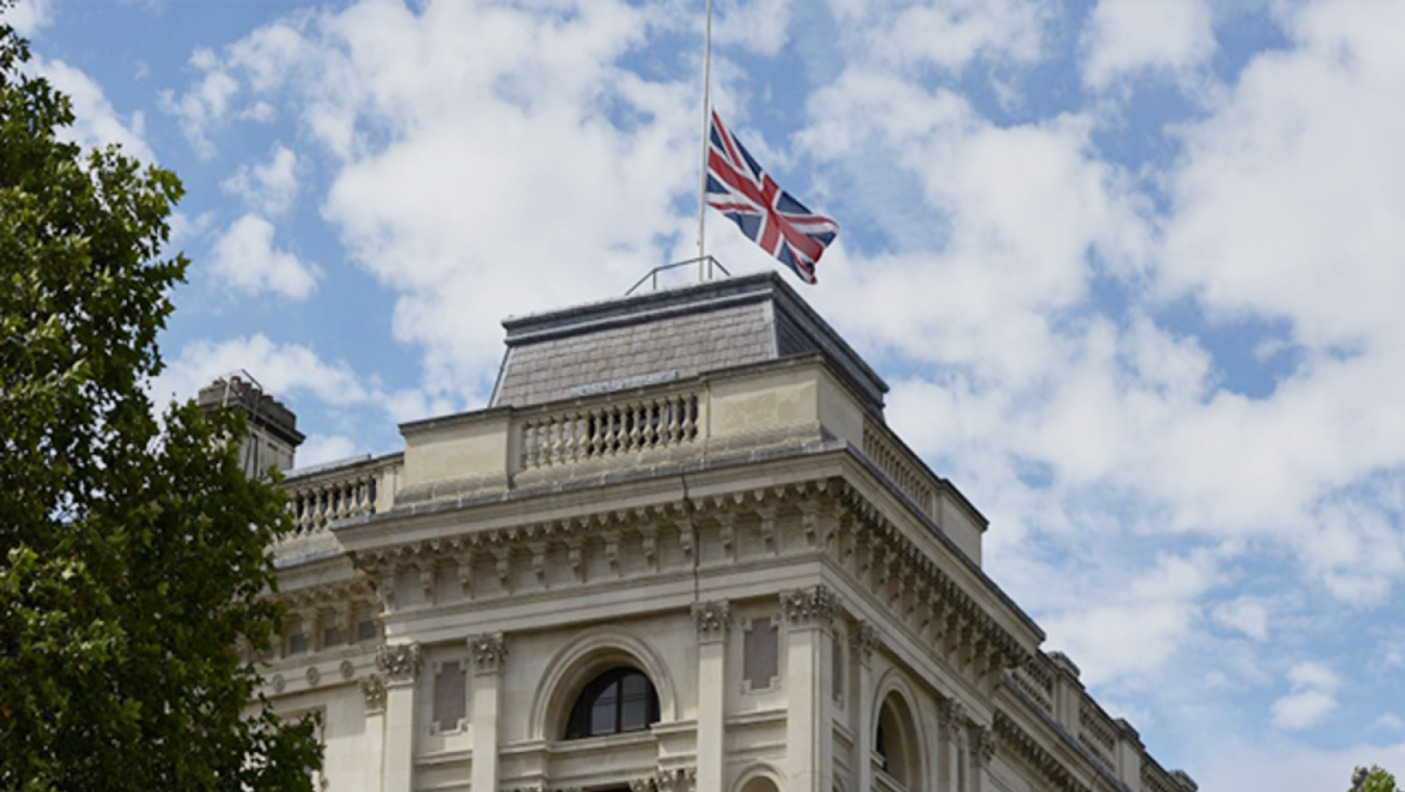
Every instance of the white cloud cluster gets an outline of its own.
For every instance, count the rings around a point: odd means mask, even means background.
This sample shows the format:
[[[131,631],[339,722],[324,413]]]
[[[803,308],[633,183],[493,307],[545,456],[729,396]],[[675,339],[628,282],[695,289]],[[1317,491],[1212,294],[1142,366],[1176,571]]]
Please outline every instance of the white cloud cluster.
[[[831,0],[830,4],[846,29],[860,31],[866,46],[866,55],[888,65],[907,66],[934,65],[957,73],[978,58],[1000,59],[1008,62],[1031,63],[1039,58],[1043,50],[1044,28],[1054,12],[1052,6],[1039,0],[946,0],[937,3],[877,0]]]
[[[1101,90],[1118,79],[1146,71],[1182,74],[1203,64],[1216,51],[1209,4],[1203,0],[1179,0],[1175,2],[1138,2],[1134,0],[1100,0],[1092,13],[1089,25],[1084,34],[1084,46],[1087,52],[1083,65],[1083,79],[1091,87]]]
[[[124,153],[148,164],[155,164],[156,158],[144,138],[145,118],[139,110],[125,119],[110,103],[101,86],[81,70],[60,60],[47,60],[36,56],[32,62],[35,72],[48,80],[53,87],[70,97],[75,117],[74,125],[58,131],[61,137],[88,148],[101,147],[114,144],[122,147]]]
[[[489,385],[502,343],[494,321],[501,316],[602,296],[666,255],[666,234],[685,231],[689,221],[671,208],[672,197],[689,192],[695,180],[695,92],[691,83],[648,82],[616,63],[640,41],[653,12],[622,2],[583,3],[567,21],[549,9],[435,3],[418,15],[403,7],[377,3],[284,20],[256,30],[207,64],[209,74],[232,74],[240,89],[298,112],[301,127],[337,164],[322,214],[337,227],[353,260],[399,295],[393,326],[398,339],[424,348],[429,390],[481,400]],[[245,217],[235,238],[266,252],[268,229]],[[235,283],[277,288],[276,282],[259,267]],[[289,278],[280,291],[305,295],[312,278]],[[179,102],[207,106],[204,82]]]
[[[1293,666],[1287,673],[1292,692],[1275,701],[1272,706],[1272,724],[1279,729],[1294,730],[1306,728],[1319,722],[1328,716],[1338,705],[1335,694],[1341,683],[1339,677],[1324,665],[1314,662],[1303,662]]]
[[[32,36],[41,28],[51,23],[53,18],[51,0],[19,0],[14,6],[4,10],[3,15],[3,21],[15,29],[20,36],[28,38]]]
[[[210,251],[210,265],[212,273],[222,283],[238,292],[250,295],[271,292],[293,300],[306,299],[315,290],[320,270],[315,264],[303,261],[295,254],[276,248],[273,244],[274,227],[269,221],[251,212],[233,222],[214,243]]]
[[[292,204],[299,190],[299,183],[297,174],[298,160],[295,152],[277,143],[271,153],[270,161],[264,164],[241,165],[233,176],[222,183],[222,188],[227,192],[240,196],[251,210],[256,210],[267,216],[277,216],[287,211]]]

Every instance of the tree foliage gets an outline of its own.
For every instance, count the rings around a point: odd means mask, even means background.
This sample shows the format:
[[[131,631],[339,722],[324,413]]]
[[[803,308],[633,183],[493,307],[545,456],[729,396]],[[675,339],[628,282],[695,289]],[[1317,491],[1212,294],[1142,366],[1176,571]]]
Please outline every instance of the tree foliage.
[[[249,706],[258,682],[257,669],[234,650],[240,637],[265,646],[282,616],[267,594],[275,581],[268,546],[290,525],[274,488],[243,477],[235,455],[244,424],[235,414],[206,414],[191,403],[172,405],[158,424],[143,385],[162,368],[155,337],[173,308],[168,293],[185,275],[184,256],[163,256],[168,214],[183,190],[172,172],[142,166],[115,148],[88,152],[55,136],[74,120],[68,99],[25,70],[28,47],[0,17],[0,790],[310,790],[309,772],[321,762],[311,719],[284,724],[264,706]]]
[[[1363,767],[1357,767],[1353,774],[1352,787],[1348,792],[1399,792],[1394,776],[1378,766],[1373,765],[1370,769]]]

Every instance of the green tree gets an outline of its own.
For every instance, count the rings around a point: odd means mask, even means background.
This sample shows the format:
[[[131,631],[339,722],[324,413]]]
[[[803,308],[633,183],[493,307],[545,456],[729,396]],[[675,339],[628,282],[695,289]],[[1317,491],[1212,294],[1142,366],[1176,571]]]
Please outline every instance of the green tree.
[[[265,647],[282,614],[267,595],[275,583],[269,545],[290,527],[278,493],[268,484],[245,479],[236,461],[236,440],[244,430],[240,417],[173,403],[159,423],[143,385],[162,368],[155,340],[172,308],[168,293],[184,276],[187,260],[160,252],[169,235],[167,217],[182,188],[173,173],[140,165],[114,148],[88,152],[55,136],[74,120],[68,99],[24,70],[29,46],[0,18],[0,790],[310,790],[310,774],[322,761],[311,718],[286,724],[256,701],[257,669],[234,649],[239,639]],[[14,0],[0,0],[1,15]]]
[[[1394,777],[1389,773],[1378,766],[1373,765],[1371,768],[1359,767],[1353,772],[1352,787],[1348,792],[1399,792]]]

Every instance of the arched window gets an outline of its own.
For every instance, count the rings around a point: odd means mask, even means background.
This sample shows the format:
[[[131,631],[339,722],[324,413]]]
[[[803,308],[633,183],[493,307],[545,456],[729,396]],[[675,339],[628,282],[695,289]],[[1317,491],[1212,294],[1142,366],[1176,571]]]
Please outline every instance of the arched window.
[[[586,685],[572,707],[565,734],[565,739],[574,739],[642,730],[659,720],[659,705],[656,691],[646,676],[635,668],[617,667],[602,673]]]
[[[891,779],[899,785],[911,790],[917,788],[918,773],[916,769],[917,760],[914,729],[905,702],[897,695],[889,695],[883,704],[878,721],[874,741],[874,757],[879,768]]]

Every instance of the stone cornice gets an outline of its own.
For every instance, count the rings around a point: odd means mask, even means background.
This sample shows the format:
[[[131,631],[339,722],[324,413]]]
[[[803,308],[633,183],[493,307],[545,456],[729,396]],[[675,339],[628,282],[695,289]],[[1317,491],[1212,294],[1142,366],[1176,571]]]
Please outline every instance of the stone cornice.
[[[1031,655],[1020,640],[997,620],[936,560],[893,524],[862,492],[847,483],[838,489],[842,510],[834,549],[840,561],[886,603],[891,611],[921,635],[935,639],[939,653],[951,657],[964,652],[956,666],[975,665],[976,676],[1023,663]]]
[[[995,744],[1036,771],[1056,789],[1062,792],[1092,792],[1091,788],[1078,779],[1063,763],[1003,712],[996,710],[993,726]]]

